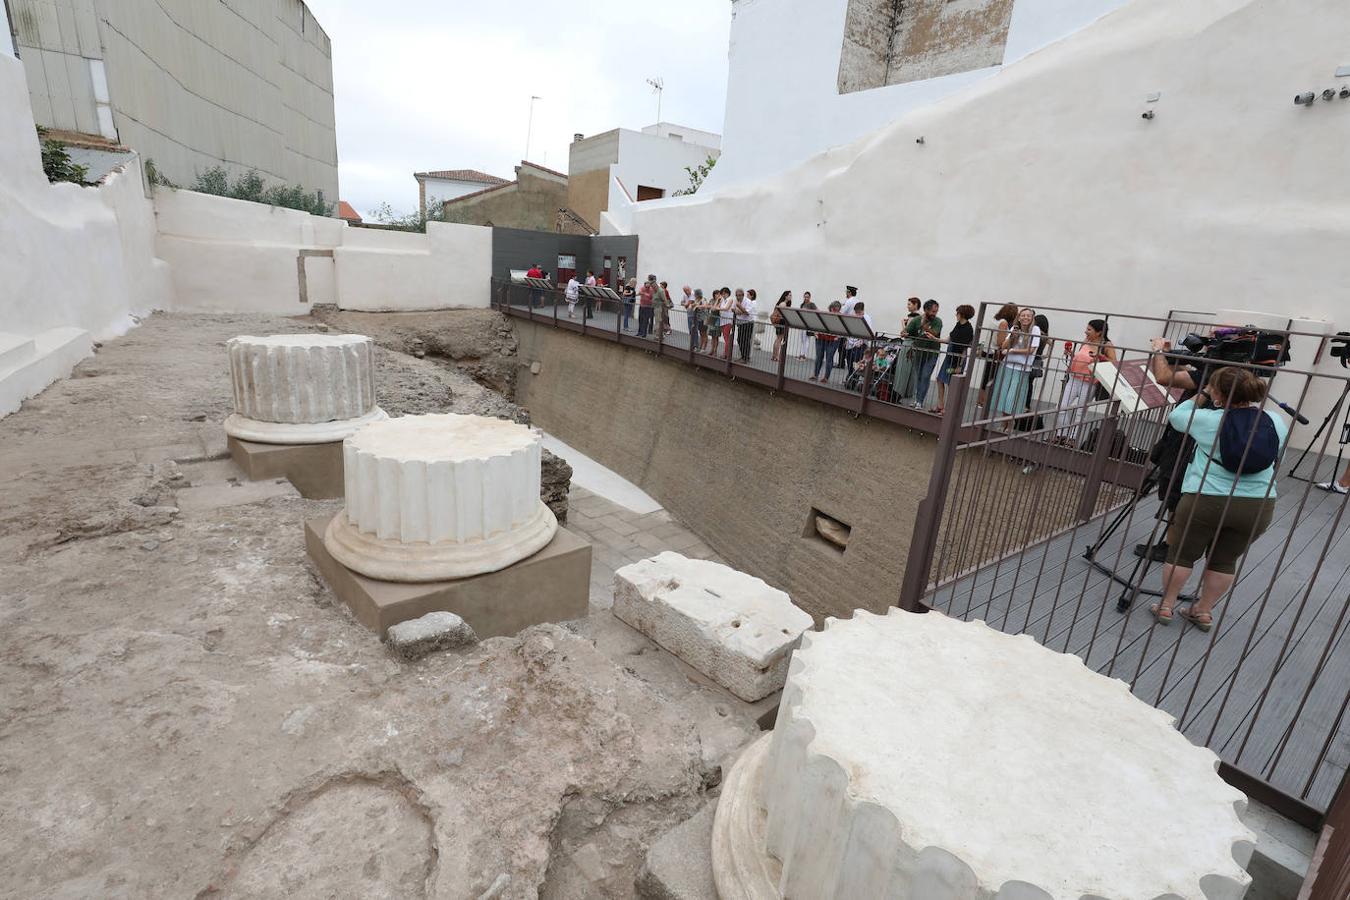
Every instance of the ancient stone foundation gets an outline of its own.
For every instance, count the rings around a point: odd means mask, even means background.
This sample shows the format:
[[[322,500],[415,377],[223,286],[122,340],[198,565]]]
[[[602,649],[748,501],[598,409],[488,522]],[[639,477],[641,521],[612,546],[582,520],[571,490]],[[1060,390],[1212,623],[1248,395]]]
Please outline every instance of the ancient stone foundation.
[[[548,546],[558,528],[556,517],[540,499],[541,441],[539,433],[525,426],[498,419],[459,415],[427,415],[398,418],[369,425],[343,443],[346,509],[332,520],[323,539],[328,551],[347,568],[374,579],[398,582],[427,582],[460,578],[500,570]]]
[[[1125,684],[1090,672],[1077,657],[1051,652],[1025,636],[1007,636],[980,623],[895,611],[883,618],[861,611],[850,621],[829,620],[823,633],[807,633],[793,658],[775,730],[741,756],[724,786],[714,826],[713,867],[720,898],[828,897],[1075,900],[1117,898],[1239,900],[1250,881],[1245,871],[1255,837],[1237,818],[1246,798],[1216,775],[1217,759],[1210,750],[1192,745],[1172,727],[1170,716],[1133,697]]]
[[[616,571],[613,614],[741,698],[751,703],[781,689],[787,672],[789,654],[802,633],[813,625],[811,616],[793,605],[787,594],[754,577],[714,562],[689,558],[669,551],[624,567]]]
[[[341,441],[369,423],[385,419],[387,414],[376,405],[373,369],[373,342],[363,335],[291,334],[263,337],[239,336],[227,344],[235,410],[223,423],[227,434],[237,439],[272,444],[315,444]]]

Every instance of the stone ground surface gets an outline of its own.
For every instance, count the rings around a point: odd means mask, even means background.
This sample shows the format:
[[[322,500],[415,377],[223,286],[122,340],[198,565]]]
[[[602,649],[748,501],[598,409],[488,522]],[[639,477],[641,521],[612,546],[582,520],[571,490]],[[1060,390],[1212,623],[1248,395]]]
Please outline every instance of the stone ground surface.
[[[662,549],[714,556],[664,511],[638,517],[596,496],[574,491],[569,527],[596,542],[590,617],[564,626],[545,626],[408,664],[397,660],[335,602],[306,560],[301,522],[339,509],[340,501],[304,501],[287,483],[238,483],[219,424],[230,408],[223,342],[236,334],[310,330],[312,318],[156,315],[0,423],[0,870],[2,897],[480,897],[628,897],[648,843],[706,803],[730,757],[751,737],[758,712],[711,685],[608,613],[613,569]],[[447,411],[518,415],[519,410],[445,359],[418,359],[385,349],[377,357],[380,402],[392,415]],[[438,319],[446,346],[504,343],[496,318],[477,314]]]

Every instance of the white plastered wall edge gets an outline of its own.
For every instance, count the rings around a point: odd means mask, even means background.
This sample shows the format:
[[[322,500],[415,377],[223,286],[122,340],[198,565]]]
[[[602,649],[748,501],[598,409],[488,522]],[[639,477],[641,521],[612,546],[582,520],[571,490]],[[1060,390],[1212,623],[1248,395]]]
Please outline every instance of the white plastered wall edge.
[[[0,144],[0,284],[4,285],[3,327],[6,333],[0,344],[9,350],[0,357],[0,416],[15,411],[21,403],[64,375],[92,351],[94,341],[124,334],[147,312],[172,306],[172,292],[166,264],[153,255],[155,224],[152,206],[144,194],[139,158],[125,165],[94,187],[48,183],[43,171],[23,67],[19,60],[0,54],[0,132],[7,136]]]
[[[1073,35],[1034,53],[933,106],[916,110],[859,142],[824,153],[780,175],[686,198],[637,205],[633,230],[641,236],[644,269],[673,276],[685,284],[752,286],[767,298],[786,288],[827,301],[841,297],[844,283],[857,285],[879,330],[897,331],[907,295],[934,297],[948,314],[957,303],[1005,302],[1164,317],[1171,310],[1268,309],[1346,329],[1343,286],[1350,282],[1350,181],[1328,175],[1343,168],[1344,147],[1350,146],[1350,100],[1319,101],[1310,109],[1292,104],[1298,91],[1332,87],[1350,41],[1350,23],[1340,0],[1199,0],[1187,4],[1136,0]],[[1335,401],[1331,384],[1311,390],[1303,411],[1316,422]],[[1119,345],[1139,347],[1150,335],[1122,328],[1111,333]],[[1083,328],[1071,315],[1050,314],[1054,334]],[[1321,360],[1318,373],[1341,374],[1334,360]],[[1313,366],[1306,354],[1295,366]]]

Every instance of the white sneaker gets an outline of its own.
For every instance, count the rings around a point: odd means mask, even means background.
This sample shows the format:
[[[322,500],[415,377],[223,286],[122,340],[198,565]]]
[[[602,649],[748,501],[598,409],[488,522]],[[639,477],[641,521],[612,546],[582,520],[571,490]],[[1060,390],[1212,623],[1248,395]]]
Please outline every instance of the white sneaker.
[[[1329,481],[1322,483],[1315,484],[1317,488],[1337,494],[1344,495],[1350,492],[1350,488],[1347,488],[1334,481]]]

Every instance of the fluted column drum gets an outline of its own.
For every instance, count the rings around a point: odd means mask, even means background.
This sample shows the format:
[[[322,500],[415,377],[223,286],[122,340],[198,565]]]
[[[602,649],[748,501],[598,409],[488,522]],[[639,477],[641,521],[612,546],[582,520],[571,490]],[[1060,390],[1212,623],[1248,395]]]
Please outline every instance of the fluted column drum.
[[[487,417],[448,414],[413,416],[387,420],[367,426],[343,443],[346,508],[330,522],[323,541],[332,556],[351,570],[382,581],[421,582],[459,578],[499,570],[544,548],[557,531],[557,520],[540,498],[542,447],[540,433],[526,426]]]
[[[1240,900],[1251,880],[1244,870],[1256,837],[1239,819],[1246,797],[1218,777],[1215,753],[1191,743],[1173,727],[1171,716],[1133,696],[1125,683],[1096,674],[1077,657],[1050,651],[1025,634],[1016,636],[937,613],[873,615],[859,609],[849,621],[829,619],[821,632],[807,632],[792,659],[775,729],[741,755],[724,784],[714,824],[712,869],[721,900],[756,898],[871,898],[941,900]]]
[[[327,443],[343,440],[365,425],[387,417],[376,404],[372,340],[362,335],[290,334],[261,337],[238,336],[227,343],[235,410],[223,423],[227,434],[242,440],[281,444]]]

